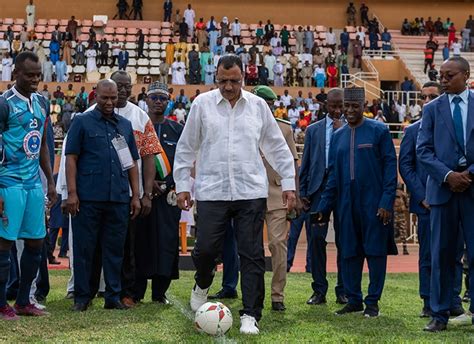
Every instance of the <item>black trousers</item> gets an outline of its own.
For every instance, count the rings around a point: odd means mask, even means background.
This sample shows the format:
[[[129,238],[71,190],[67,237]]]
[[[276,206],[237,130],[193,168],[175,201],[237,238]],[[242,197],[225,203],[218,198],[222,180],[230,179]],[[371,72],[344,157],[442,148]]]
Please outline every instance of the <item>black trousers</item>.
[[[171,283],[171,278],[167,276],[161,276],[157,275],[151,278],[152,284],[152,301],[157,301],[161,298],[165,296],[165,294],[169,287]],[[147,278],[140,277],[136,279],[135,288],[135,296],[136,300],[140,300],[144,299],[147,287],[148,282]]]
[[[121,298],[128,297],[135,298],[134,293],[134,288],[136,272],[135,263],[135,242],[136,220],[130,220],[127,233],[124,249],[124,255],[122,267],[121,281],[122,289],[121,294]]]
[[[197,201],[197,235],[192,257],[196,267],[195,282],[202,290],[211,286],[215,272],[216,261],[222,254],[225,234],[229,221],[233,221],[240,261],[241,281],[241,287],[243,306],[240,315],[246,314],[255,317],[257,321],[261,318],[265,294],[264,279],[265,265],[263,239],[263,226],[266,208],[266,199],[254,199],[250,200],[228,201]]]

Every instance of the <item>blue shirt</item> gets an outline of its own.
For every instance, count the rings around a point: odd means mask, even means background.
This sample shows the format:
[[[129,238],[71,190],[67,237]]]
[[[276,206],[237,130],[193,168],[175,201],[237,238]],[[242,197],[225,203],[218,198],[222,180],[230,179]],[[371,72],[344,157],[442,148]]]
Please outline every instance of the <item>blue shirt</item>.
[[[4,151],[0,157],[0,187],[20,186],[26,189],[30,189],[41,185],[41,181],[39,173],[39,161],[42,139],[45,125],[49,110],[46,99],[38,93],[31,94],[30,98],[26,98],[17,91],[14,86],[12,89],[5,92],[0,98],[0,117],[1,151]]]
[[[348,45],[350,40],[350,36],[348,32],[342,32],[340,35],[341,46],[342,45]]]
[[[123,136],[130,150],[133,160],[138,160],[139,156],[136,145],[131,124],[128,120],[115,113],[111,119],[106,119],[98,109],[93,110],[76,116],[68,132],[65,155],[78,155],[76,184],[79,201],[117,202],[127,204],[130,200],[128,171],[123,171],[117,154],[112,144],[112,140],[119,135]]]

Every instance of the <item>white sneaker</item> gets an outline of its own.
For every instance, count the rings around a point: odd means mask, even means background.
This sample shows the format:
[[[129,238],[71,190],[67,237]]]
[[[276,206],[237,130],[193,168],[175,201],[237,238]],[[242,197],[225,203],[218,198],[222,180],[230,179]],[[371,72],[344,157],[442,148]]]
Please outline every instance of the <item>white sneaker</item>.
[[[196,283],[191,291],[190,304],[192,311],[196,312],[199,308],[207,302],[207,297],[209,288],[203,289],[199,288],[199,287]]]
[[[470,312],[466,312],[468,313],[463,314],[451,319],[449,319],[448,323],[451,325],[457,326],[461,326],[472,325],[472,321],[473,317],[471,313]]]
[[[30,303],[34,305],[37,308],[41,310],[45,310],[46,308],[46,306],[42,304],[39,303],[34,296],[31,296],[30,299]]]
[[[258,324],[255,318],[251,316],[245,314],[240,317],[241,322],[240,333],[245,334],[251,334],[255,335],[259,334]]]

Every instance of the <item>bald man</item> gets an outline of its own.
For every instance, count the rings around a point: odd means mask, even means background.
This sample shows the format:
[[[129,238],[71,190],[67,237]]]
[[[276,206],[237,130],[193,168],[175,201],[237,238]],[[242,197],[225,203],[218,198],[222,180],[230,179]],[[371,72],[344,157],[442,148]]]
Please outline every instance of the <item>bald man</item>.
[[[68,212],[72,217],[75,280],[74,311],[86,311],[92,298],[89,283],[91,275],[91,266],[96,245],[101,245],[104,275],[107,288],[104,296],[106,309],[128,309],[120,302],[121,280],[121,270],[123,258],[123,252],[130,213],[133,220],[140,212],[139,187],[137,161],[139,157],[130,121],[115,113],[118,97],[117,84],[111,80],[103,80],[98,83],[96,91],[96,108],[75,118],[68,133],[68,140],[66,146],[66,172],[68,195],[66,206]],[[129,193],[129,184],[132,190],[132,197]]]

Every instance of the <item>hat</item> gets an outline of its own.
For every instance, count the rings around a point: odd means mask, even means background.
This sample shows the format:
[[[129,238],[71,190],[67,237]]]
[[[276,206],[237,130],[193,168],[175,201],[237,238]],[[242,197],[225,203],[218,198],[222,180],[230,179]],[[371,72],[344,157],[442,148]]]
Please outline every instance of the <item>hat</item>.
[[[251,90],[251,94],[252,93],[259,97],[264,99],[265,100],[275,100],[277,97],[273,90],[270,87],[262,85],[258,85]]]
[[[353,87],[349,88],[345,88],[344,91],[344,101],[355,102],[361,102],[361,103],[365,102],[365,88],[361,87]]]
[[[168,86],[166,84],[159,82],[154,82],[150,84],[148,88],[147,95],[158,93],[165,94],[163,95],[169,96]]]

